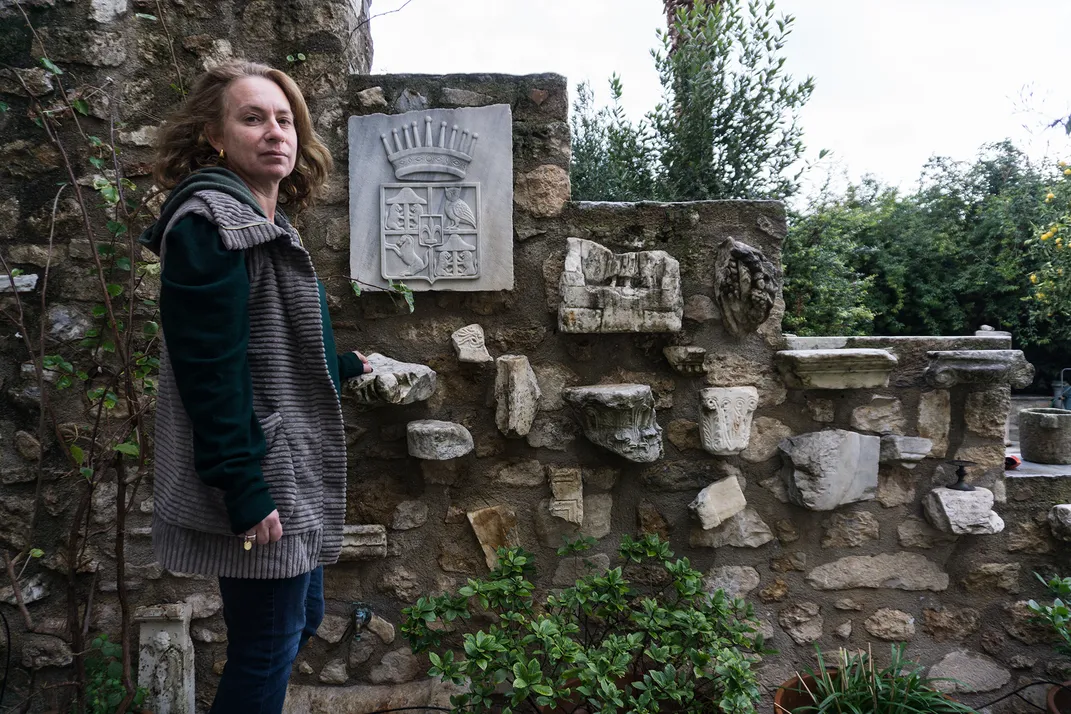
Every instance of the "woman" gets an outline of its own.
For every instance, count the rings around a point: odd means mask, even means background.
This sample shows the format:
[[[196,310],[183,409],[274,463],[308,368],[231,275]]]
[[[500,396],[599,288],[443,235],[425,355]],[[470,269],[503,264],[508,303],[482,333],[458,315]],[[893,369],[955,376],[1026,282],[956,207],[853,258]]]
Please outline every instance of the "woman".
[[[331,168],[330,154],[316,137],[302,92],[285,73],[253,62],[231,62],[213,68],[198,79],[182,107],[161,129],[155,173],[158,184],[172,190],[158,220],[140,239],[162,258],[160,309],[164,341],[156,414],[153,545],[160,563],[169,570],[218,576],[228,634],[227,661],[211,712],[271,714],[281,711],[295,654],[319,626],[323,616],[322,565],[338,560],[345,509],[346,452],[339,398],[340,382],[372,369],[359,351],[337,356],[323,286],[298,235],[278,206],[302,208],[314,200]]]

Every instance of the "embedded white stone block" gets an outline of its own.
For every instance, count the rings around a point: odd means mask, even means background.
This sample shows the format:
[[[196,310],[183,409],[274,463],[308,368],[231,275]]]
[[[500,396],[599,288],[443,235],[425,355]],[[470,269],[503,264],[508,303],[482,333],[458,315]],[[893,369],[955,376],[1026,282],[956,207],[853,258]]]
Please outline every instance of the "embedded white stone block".
[[[431,460],[447,460],[461,457],[473,450],[474,444],[471,434],[464,426],[450,422],[435,420],[418,420],[407,424],[407,439],[409,455],[419,458]]]
[[[136,608],[134,619],[139,625],[139,652],[138,685],[149,690],[144,706],[157,714],[195,714],[195,689],[194,646],[189,633],[189,626],[192,614],[192,606],[188,603],[176,603]]]
[[[881,437],[880,456],[880,463],[899,463],[906,468],[912,469],[921,461],[929,455],[933,447],[933,441],[920,437],[911,437],[895,435],[886,435]]]
[[[753,415],[758,404],[758,390],[754,387],[717,387],[700,390],[701,417],[700,432],[703,448],[710,453],[717,455],[735,455],[747,448],[750,438]]]
[[[880,447],[880,438],[839,429],[805,434],[785,439],[778,445],[784,459],[782,472],[790,500],[797,505],[816,511],[828,511],[848,503],[874,499],[877,493]]]
[[[775,362],[787,385],[794,388],[811,389],[850,389],[887,387],[890,372],[897,365],[897,358],[886,350],[865,348],[785,350],[776,353]]]
[[[358,561],[381,558],[387,556],[387,531],[385,525],[371,524],[360,524],[358,525],[344,525],[342,548],[339,558],[340,561]]]
[[[717,527],[727,520],[741,512],[747,507],[745,496],[736,477],[729,477],[713,483],[702,489],[688,508],[697,516],[704,530],[709,530]]]
[[[486,347],[484,329],[478,324],[472,324],[458,329],[452,334],[451,340],[459,361],[465,363],[485,363],[494,361]]]
[[[535,418],[541,393],[538,382],[527,357],[519,355],[503,355],[496,360],[497,371],[494,392],[496,403],[496,425],[501,432],[508,437],[522,437],[528,434]]]
[[[926,518],[935,528],[943,532],[959,535],[979,535],[1000,533],[1004,528],[1004,521],[992,509],[995,499],[991,490],[983,488],[976,488],[972,491],[963,491],[940,487],[927,494],[923,500],[923,507]]]

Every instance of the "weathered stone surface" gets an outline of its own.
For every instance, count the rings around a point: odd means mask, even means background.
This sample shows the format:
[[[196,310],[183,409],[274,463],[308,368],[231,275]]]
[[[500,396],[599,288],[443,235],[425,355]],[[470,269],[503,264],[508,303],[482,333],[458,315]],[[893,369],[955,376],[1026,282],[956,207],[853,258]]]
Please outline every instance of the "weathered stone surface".
[[[520,545],[519,533],[517,527],[517,518],[515,512],[506,506],[498,505],[469,512],[467,516],[481,546],[489,569],[493,569],[497,564],[498,560],[497,549],[501,547],[511,547]]]
[[[425,365],[401,362],[377,353],[373,353],[367,356],[373,371],[349,380],[344,386],[344,393],[354,397],[359,404],[366,407],[375,407],[388,404],[401,405],[427,400],[434,394],[437,382],[437,373]]]
[[[396,506],[391,523],[391,528],[395,530],[408,530],[420,527],[426,523],[428,516],[428,506],[426,502],[415,500],[408,500],[400,503]]]
[[[668,346],[663,348],[663,353],[672,368],[679,374],[686,376],[696,376],[704,373],[704,364],[706,356],[706,349],[695,346]]]
[[[351,620],[347,617],[328,613],[324,617],[316,633],[317,637],[331,644],[336,644],[342,640]]]
[[[952,350],[926,352],[930,362],[925,373],[925,379],[932,387],[947,388],[961,384],[982,385],[1009,385],[1021,389],[1027,387],[1032,383],[1034,375],[1034,367],[1026,361],[1021,350]]]
[[[1013,594],[1019,593],[1020,563],[983,563],[972,567],[962,581],[964,588],[969,592],[985,593],[1000,590]]]
[[[580,381],[579,376],[564,364],[553,364],[533,365],[541,393],[538,407],[539,411],[551,411],[563,409],[566,405],[561,396],[562,391],[567,387],[577,385]]]
[[[853,630],[852,621],[849,620],[836,627],[834,631],[835,634],[839,639],[846,640],[850,639]]]
[[[824,423],[829,423],[835,421],[835,404],[831,399],[817,398],[807,399],[807,407],[812,419],[817,422]]]
[[[730,477],[711,484],[702,490],[690,504],[689,509],[698,517],[701,526],[705,531],[717,527],[746,508],[747,503],[738,480]]]
[[[877,499],[884,507],[889,508],[913,503],[916,495],[915,486],[915,477],[909,470],[896,466],[880,467],[877,494]]]
[[[356,93],[357,100],[362,106],[370,108],[386,108],[388,105],[382,87],[377,86],[362,90]]]
[[[1011,405],[1011,391],[1009,387],[1000,386],[968,394],[964,409],[964,417],[968,429],[974,433],[987,438],[1004,439],[1006,424]]]
[[[911,437],[888,434],[881,436],[880,463],[898,463],[909,470],[929,455],[933,448],[933,444],[931,440],[919,437]]]
[[[1019,435],[1022,458],[1027,461],[1048,464],[1071,464],[1071,411],[1051,408],[1032,408],[1019,411]]]
[[[53,267],[64,262],[66,252],[63,246],[53,246],[51,250],[45,245],[28,244],[12,246],[8,249],[7,258],[9,264],[30,265],[43,268],[47,266]]]
[[[950,393],[944,389],[934,391],[925,392],[920,396],[918,426],[919,437],[930,439],[933,443],[930,455],[934,458],[945,458],[947,451],[951,417],[951,410]]]
[[[0,93],[12,94],[23,96],[43,97],[53,91],[52,74],[43,68],[6,68],[0,70]]]
[[[683,311],[679,262],[664,251],[651,251],[617,254],[592,241],[575,238],[567,238],[568,248],[559,284],[560,302],[558,313],[559,331],[566,333],[674,332],[680,331]]]
[[[928,549],[938,546],[948,545],[956,542],[957,536],[944,533],[934,528],[922,519],[913,516],[909,516],[899,523],[897,529],[899,542],[902,547]]]
[[[43,574],[38,573],[20,583],[20,588],[23,604],[27,605],[45,599],[49,594],[50,590]],[[0,601],[10,605],[16,605],[17,601],[13,587],[9,585],[0,590]]]
[[[496,360],[497,371],[494,389],[496,405],[496,424],[501,432],[508,437],[522,437],[527,435],[536,416],[537,404],[541,394],[535,374],[530,365],[527,357],[518,355],[503,355]]]
[[[823,619],[820,613],[820,607],[817,603],[809,602],[802,602],[781,610],[778,615],[778,622],[788,635],[800,646],[817,640],[823,635]]]
[[[793,552],[793,553],[775,558],[771,560],[770,565],[771,569],[777,572],[802,572],[806,570],[807,557],[806,553],[800,552]]]
[[[339,561],[358,561],[385,557],[387,553],[387,542],[386,529],[383,525],[371,524],[367,525],[343,525],[343,542]]]
[[[472,451],[474,447],[472,436],[464,426],[450,422],[434,420],[419,420],[407,424],[407,441],[409,454],[417,458],[436,460],[446,460],[460,457]]]
[[[602,553],[596,553],[583,556],[574,556],[561,558],[552,577],[552,584],[559,587],[570,587],[576,584],[577,580],[583,577],[604,573],[609,567],[609,556]]]
[[[774,457],[778,452],[778,445],[784,440],[791,437],[793,433],[790,427],[775,419],[767,417],[757,417],[753,422],[748,446],[740,455],[744,460],[754,463],[766,461]]]
[[[393,624],[376,614],[374,614],[366,626],[368,630],[375,633],[384,644],[391,644],[395,640],[396,634],[395,628]]]
[[[866,608],[863,604],[850,598],[842,598],[835,601],[834,606],[836,609],[844,611],[861,611]]]
[[[782,350],[775,355],[775,363],[786,383],[791,387],[805,389],[848,389],[879,388],[887,386],[890,373],[897,363],[897,358],[887,351],[879,349],[858,348],[854,349],[828,349]]]
[[[565,204],[570,198],[571,185],[568,172],[560,167],[547,164],[537,167],[529,172],[516,175],[513,199],[517,206],[538,218],[547,218],[559,216]]]
[[[321,683],[335,685],[344,685],[348,678],[347,665],[346,661],[340,658],[336,658],[328,662],[322,669],[318,678]]]
[[[533,448],[545,448],[555,451],[565,451],[576,437],[576,424],[570,418],[557,415],[539,415],[535,420],[526,438],[527,444]]]
[[[18,140],[0,146],[0,166],[15,177],[29,178],[60,167],[60,155],[49,143],[35,144],[26,140]]]
[[[879,536],[879,523],[872,513],[862,511],[852,511],[854,512],[835,513],[824,522],[825,534],[821,542],[822,548],[858,547],[868,542],[877,540]]]
[[[22,656],[21,665],[26,668],[35,670],[47,667],[65,667],[73,663],[73,653],[69,645],[61,639],[50,635],[30,634],[23,637]]]
[[[407,646],[388,652],[377,666],[373,667],[369,675],[369,680],[376,684],[390,683],[395,684],[402,684],[413,680],[422,674],[424,668],[419,659]]]
[[[34,56],[48,55],[54,62],[69,62],[104,67],[117,67],[125,62],[126,52],[122,34],[117,32],[85,31],[60,27],[47,27],[37,30],[42,42],[34,42]],[[41,44],[47,49],[47,53],[42,49]]]
[[[31,434],[25,431],[19,431],[15,433],[14,441],[15,447],[21,457],[28,461],[35,462],[40,460],[42,455],[42,447],[38,440]]]
[[[900,400],[893,397],[874,395],[869,404],[855,408],[852,413],[851,424],[853,429],[881,434],[902,434],[905,426],[905,421]]]
[[[994,502],[992,490],[977,488],[972,491],[961,491],[943,487],[939,487],[924,496],[923,501],[924,514],[931,525],[943,532],[959,535],[978,535],[1000,533],[1004,527],[1004,521],[992,509]]]
[[[1063,541],[1071,541],[1071,504],[1059,504],[1052,507],[1047,515],[1047,519],[1052,535],[1057,538]]]
[[[718,248],[714,268],[714,301],[721,313],[724,326],[729,333],[738,337],[754,332],[770,315],[781,286],[781,270],[770,262],[759,249],[728,237]]]
[[[787,390],[768,361],[756,361],[732,351],[724,350],[708,351],[704,367],[706,374],[705,382],[710,386],[723,387],[754,386],[758,391],[759,408],[775,406],[783,403],[787,397]]]
[[[37,274],[15,275],[13,282],[11,277],[7,275],[0,275],[0,293],[21,293],[32,292],[37,286],[39,276]]]
[[[782,602],[786,599],[789,593],[789,587],[787,582],[782,578],[776,577],[772,583],[759,591],[759,598],[764,603]]]
[[[668,524],[656,506],[649,501],[643,500],[637,507],[637,525],[640,536],[652,534],[659,536],[663,540],[668,541],[670,533]]]
[[[1036,645],[1044,643],[1052,643],[1055,639],[1055,634],[1051,626],[1042,622],[1038,622],[1036,617],[1028,607],[1028,601],[1021,600],[1013,603],[1005,603],[1002,607],[1006,616],[1003,623],[1005,631],[1016,640],[1028,645]]]
[[[221,596],[216,592],[196,592],[186,597],[185,602],[189,604],[191,608],[191,619],[196,620],[212,617],[221,611],[223,607],[223,602]]]
[[[700,428],[703,448],[710,453],[724,456],[738,454],[747,447],[750,439],[753,414],[758,405],[758,390],[754,387],[721,387],[700,390],[701,421]]]
[[[127,12],[127,0],[91,0],[90,5],[90,18],[96,22],[104,24],[115,20]]]
[[[377,583],[377,589],[381,591],[392,595],[403,602],[410,603],[415,602],[418,597],[426,591],[420,581],[419,577],[405,566],[399,565],[384,572]]]
[[[983,692],[998,690],[1010,681],[1011,675],[1009,671],[985,655],[965,650],[957,650],[948,654],[939,662],[931,667],[928,674],[932,678],[942,680],[934,683],[934,688],[944,692],[955,693]]]
[[[158,128],[154,126],[143,126],[131,131],[122,131],[118,133],[120,143],[134,146],[149,147],[154,146]]]
[[[733,516],[714,529],[708,530],[698,527],[692,529],[689,542],[692,547],[705,547],[716,548],[726,546],[757,548],[775,539],[774,535],[768,526],[754,509],[748,507]]]
[[[707,573],[703,582],[704,590],[711,594],[720,589],[724,591],[727,597],[734,598],[743,598],[760,585],[760,577],[758,571],[748,566],[721,566],[712,568]]]
[[[1019,522],[1009,531],[1006,542],[1008,552],[1023,552],[1033,554],[1043,554],[1050,553],[1053,549],[1053,543],[1049,536],[1048,529],[1045,525],[1032,522]]]
[[[888,608],[881,608],[864,621],[864,626],[869,634],[882,640],[901,642],[910,640],[915,635],[915,618],[908,613],[899,610]]]
[[[487,95],[467,90],[449,87],[444,87],[441,91],[441,97],[444,104],[451,106],[481,106],[493,103],[493,98]]]
[[[786,439],[778,445],[784,458],[783,473],[791,502],[811,510],[831,510],[843,504],[872,499],[876,496],[880,447],[880,438],[837,429],[811,433]]]
[[[813,569],[807,576],[807,583],[819,590],[843,590],[857,588],[884,588],[914,591],[942,591],[947,589],[949,577],[937,564],[918,554],[902,552],[893,554],[881,554],[873,556],[848,556]]]
[[[970,607],[963,608],[947,608],[939,610],[928,608],[923,610],[924,622],[922,628],[925,633],[929,635],[937,642],[942,642],[954,640],[962,640],[978,631],[981,623],[981,611]]]
[[[580,468],[560,468],[548,467],[547,476],[552,496],[549,506],[551,515],[577,525],[582,525],[584,520],[584,503],[582,474]]]
[[[491,477],[494,482],[505,486],[533,488],[542,486],[545,482],[544,467],[539,461],[534,460],[517,461],[497,465],[491,472]]]
[[[91,323],[83,314],[73,307],[61,305],[53,305],[48,309],[49,331],[49,336],[59,341],[70,341],[84,338],[86,330],[91,327]]]
[[[314,686],[290,684],[283,710],[283,714],[304,714],[310,712],[370,712],[409,707],[421,708],[450,707],[450,696],[460,693],[459,688],[432,678],[421,678],[416,681],[403,684],[387,685],[354,685],[342,687],[329,685]],[[361,663],[351,661],[350,668],[357,669]],[[370,657],[372,650],[367,650]]]
[[[646,463],[658,460],[662,454],[662,431],[656,420],[653,397],[650,386],[637,384],[618,384],[566,388],[563,392],[563,398],[573,409],[580,421],[586,437],[594,443],[635,462]]]
[[[666,436],[673,445],[682,450],[691,449],[699,450],[703,448],[701,440],[699,424],[690,420],[682,419],[674,419],[666,425]]]
[[[712,299],[704,295],[692,295],[687,298],[684,303],[684,319],[699,323],[703,323],[721,317]]]
[[[455,331],[451,336],[452,344],[459,361],[465,363],[486,363],[494,361],[487,350],[483,328],[478,324],[470,324]]]
[[[394,105],[407,114],[375,114],[349,117],[350,277],[384,289],[390,280],[402,281],[414,291],[497,291],[514,289],[513,232],[514,191],[511,108],[508,104],[456,109],[428,108],[425,96],[405,89]],[[530,192],[529,184],[518,182],[518,192]]]

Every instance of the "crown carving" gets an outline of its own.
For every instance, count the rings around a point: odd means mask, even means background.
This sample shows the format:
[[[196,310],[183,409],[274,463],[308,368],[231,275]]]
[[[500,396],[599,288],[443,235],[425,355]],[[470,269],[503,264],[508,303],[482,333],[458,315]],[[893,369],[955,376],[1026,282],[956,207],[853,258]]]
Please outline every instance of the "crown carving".
[[[479,136],[455,124],[448,129],[448,124],[445,120],[439,124],[436,141],[433,130],[434,120],[426,116],[423,137],[416,121],[391,130],[390,135],[383,133],[381,137],[388,159],[393,166],[396,178],[400,180],[412,177],[428,180],[451,180],[465,177]]]

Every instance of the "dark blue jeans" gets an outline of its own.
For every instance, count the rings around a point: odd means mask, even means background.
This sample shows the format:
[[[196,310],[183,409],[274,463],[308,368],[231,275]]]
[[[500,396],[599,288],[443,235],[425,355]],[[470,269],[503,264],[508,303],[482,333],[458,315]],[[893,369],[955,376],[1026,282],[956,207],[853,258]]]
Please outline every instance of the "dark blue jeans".
[[[219,580],[228,639],[226,664],[210,714],[279,714],[282,710],[292,666],[299,651],[316,632],[324,617],[323,568],[288,579],[268,580],[225,578]]]

